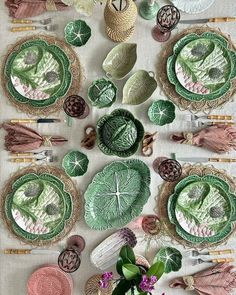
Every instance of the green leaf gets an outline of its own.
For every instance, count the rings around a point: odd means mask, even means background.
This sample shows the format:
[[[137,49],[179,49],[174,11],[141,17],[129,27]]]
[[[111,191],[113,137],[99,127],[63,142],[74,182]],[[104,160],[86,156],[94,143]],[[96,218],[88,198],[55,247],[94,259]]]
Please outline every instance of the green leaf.
[[[124,276],[127,280],[131,280],[135,278],[139,273],[140,275],[140,268],[139,270],[138,266],[131,264],[126,264],[122,266],[122,271],[124,275]]]
[[[164,271],[165,273],[169,273],[172,271],[178,271],[182,266],[182,256],[180,252],[176,249],[171,247],[162,247],[158,252],[155,257],[154,260],[154,262],[162,261],[164,264]]]
[[[121,280],[113,291],[112,294],[113,295],[125,295],[129,290],[131,287],[131,283],[130,281],[122,280]]]
[[[125,264],[126,263],[135,264],[136,260],[135,255],[132,248],[129,246],[127,245],[122,247],[120,253],[119,252],[119,257],[121,257]]]
[[[147,273],[147,274],[148,277],[152,276],[156,276],[158,280],[160,279],[164,272],[165,268],[165,266],[163,262],[162,261],[158,261],[152,265],[149,269]]]
[[[119,257],[116,264],[116,269],[118,274],[122,276],[123,276],[122,267],[125,263],[129,263],[128,262],[124,262],[122,258],[120,257]]]

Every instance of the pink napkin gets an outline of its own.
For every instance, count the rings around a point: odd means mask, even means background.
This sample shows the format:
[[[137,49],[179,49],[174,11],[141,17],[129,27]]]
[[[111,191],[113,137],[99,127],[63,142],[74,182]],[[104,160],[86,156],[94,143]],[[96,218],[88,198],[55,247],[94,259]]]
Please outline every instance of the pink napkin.
[[[7,131],[7,135],[5,137],[5,144],[6,150],[13,152],[23,152],[32,150],[37,149],[41,146],[43,145],[48,146],[57,145],[61,145],[68,141],[63,137],[59,136],[42,136],[38,133],[32,129],[20,124],[4,123],[3,123],[1,127],[5,129]]]
[[[194,275],[176,279],[171,282],[170,287],[173,288],[182,288],[186,290],[194,290],[200,295],[229,295],[233,290],[236,286],[236,273],[233,272],[234,266],[230,265],[227,263],[221,263],[206,270],[199,272]]]
[[[184,143],[193,145],[205,148],[220,154],[228,152],[231,150],[236,150],[236,128],[231,126],[215,125],[216,126],[211,126],[203,129],[195,133],[178,133],[171,135],[171,139],[179,143]]]
[[[39,15],[49,10],[63,10],[69,7],[59,0],[8,0],[4,3],[9,9],[9,15],[14,18],[26,18]]]

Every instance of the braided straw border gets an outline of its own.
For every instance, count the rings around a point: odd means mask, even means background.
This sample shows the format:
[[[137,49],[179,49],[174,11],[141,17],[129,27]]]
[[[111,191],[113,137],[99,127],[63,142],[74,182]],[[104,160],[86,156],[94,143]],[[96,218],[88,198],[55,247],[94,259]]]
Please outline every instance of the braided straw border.
[[[35,165],[21,169],[14,174],[12,176],[7,182],[2,191],[1,196],[0,204],[1,216],[5,224],[12,235],[21,241],[27,244],[34,246],[50,246],[55,243],[64,238],[71,230],[75,224],[78,220],[81,213],[82,205],[80,195],[75,186],[72,180],[68,177],[64,171],[59,168],[52,166],[43,165],[39,166]],[[11,221],[7,217],[5,213],[5,202],[7,198],[12,191],[12,186],[16,180],[22,176],[23,176],[29,173],[40,174],[46,173],[51,174],[55,176],[61,180],[64,184],[65,190],[71,195],[72,199],[73,209],[71,218],[65,222],[65,225],[63,231],[52,239],[46,241],[38,239],[33,241],[31,241],[15,233],[12,227]]]
[[[155,210],[160,219],[162,223],[162,227],[163,232],[167,234],[172,240],[176,241],[186,248],[205,249],[218,246],[218,245],[225,244],[228,240],[236,231],[236,224],[232,233],[222,241],[215,243],[209,243],[205,242],[205,243],[194,244],[185,240],[179,236],[176,232],[175,225],[170,222],[168,216],[168,199],[174,192],[175,187],[179,180],[176,182],[166,182],[161,186],[159,190],[159,194],[156,198],[156,206]],[[208,175],[214,175],[219,177],[226,181],[229,185],[232,192],[236,192],[236,179],[227,175],[226,171],[217,169],[212,166],[208,165],[205,166],[201,164],[191,165],[186,163],[183,167],[182,175],[180,180],[190,175],[197,175],[201,176]]]
[[[159,64],[157,68],[159,80],[163,90],[170,99],[178,106],[180,110],[188,110],[191,112],[196,113],[202,111],[209,114],[211,110],[219,107],[223,107],[223,105],[230,101],[234,101],[232,97],[236,91],[236,78],[232,80],[232,86],[230,90],[223,96],[217,99],[210,101],[204,101],[197,102],[188,100],[184,98],[175,91],[175,85],[171,84],[167,76],[167,68],[166,66],[168,57],[173,54],[173,48],[177,41],[190,33],[194,33],[200,35],[203,33],[208,31],[216,33],[224,37],[228,42],[229,48],[236,51],[236,47],[233,43],[231,39],[230,35],[222,33],[219,29],[214,29],[207,26],[202,26],[204,27],[199,27],[189,28],[176,35],[168,44],[162,52],[161,51],[161,56]]]
[[[32,35],[22,38],[13,45],[9,47],[8,51],[6,55],[3,59],[1,71],[2,88],[3,88],[5,94],[8,98],[12,105],[14,105],[18,110],[31,115],[38,116],[42,116],[44,117],[49,115],[52,113],[60,111],[62,108],[65,97],[75,94],[78,93],[81,85],[82,75],[82,68],[79,59],[73,49],[67,44],[62,40],[53,36],[45,35]],[[23,104],[15,100],[10,94],[7,88],[8,80],[4,73],[6,61],[11,53],[20,49],[20,46],[27,41],[34,40],[39,39],[46,41],[47,43],[55,45],[61,48],[65,53],[70,61],[70,69],[72,76],[72,82],[69,90],[66,94],[66,96],[61,98],[57,99],[55,103],[51,105],[46,107],[40,108],[33,107],[27,104]]]

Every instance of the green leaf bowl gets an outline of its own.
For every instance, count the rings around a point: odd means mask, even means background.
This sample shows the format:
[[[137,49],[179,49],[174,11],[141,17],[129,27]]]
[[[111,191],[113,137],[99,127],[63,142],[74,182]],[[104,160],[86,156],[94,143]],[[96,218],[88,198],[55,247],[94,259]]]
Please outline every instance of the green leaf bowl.
[[[73,177],[75,177],[83,175],[87,172],[89,161],[86,155],[78,151],[71,151],[65,155],[62,162],[62,166],[68,176]]]
[[[67,24],[64,30],[65,39],[68,44],[79,47],[84,45],[87,43],[91,36],[91,29],[84,20],[77,20],[76,21],[72,21]]]
[[[96,80],[92,84],[88,90],[88,97],[92,105],[99,108],[109,107],[115,102],[117,94],[117,87],[110,81],[104,78]]]
[[[165,100],[158,100],[153,102],[148,111],[148,116],[151,122],[157,125],[161,126],[172,123],[174,121],[175,117],[175,106],[172,102]]]
[[[134,116],[129,112],[123,109],[118,109],[114,111],[109,115],[106,115],[99,119],[97,123],[98,145],[100,149],[104,154],[111,155],[116,155],[120,157],[129,157],[137,151],[140,142],[143,138],[144,134],[144,130],[143,126],[140,121],[134,118]]]
[[[185,240],[194,244],[208,243],[212,243],[212,244],[220,242],[230,235],[235,227],[236,215],[236,195],[231,192],[228,184],[222,179],[216,176],[211,175],[203,176],[192,175],[185,178],[176,185],[174,193],[169,197],[168,204],[168,216],[171,223],[175,225],[177,234]]]
[[[89,227],[96,230],[105,230],[111,228],[120,228],[127,224],[133,219],[141,214],[143,207],[146,203],[150,195],[150,171],[147,165],[143,162],[139,160],[133,159],[134,160],[116,161],[109,164],[100,172],[96,174],[92,181],[89,185],[84,195],[85,201],[85,220]],[[129,253],[123,252],[122,257],[129,263],[133,263],[132,258]]]
[[[162,247],[157,253],[154,259],[154,262],[163,262],[164,266],[164,272],[167,273],[174,271],[176,272],[180,270],[182,266],[182,256],[179,250],[176,249],[171,247]]]

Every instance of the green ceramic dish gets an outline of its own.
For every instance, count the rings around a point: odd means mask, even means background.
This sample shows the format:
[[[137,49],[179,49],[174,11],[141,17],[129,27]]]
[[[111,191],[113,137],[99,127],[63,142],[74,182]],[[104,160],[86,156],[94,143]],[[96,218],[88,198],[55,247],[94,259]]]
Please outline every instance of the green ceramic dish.
[[[148,115],[151,122],[157,125],[161,126],[172,123],[174,121],[175,117],[175,106],[172,102],[164,100],[159,100],[153,102],[148,111]]]
[[[84,175],[87,172],[89,161],[86,155],[78,151],[71,151],[65,155],[62,162],[62,166],[68,176],[73,177]]]
[[[59,99],[65,96],[71,84],[72,78],[70,70],[70,62],[66,55],[58,46],[49,44],[45,41],[39,39],[35,40],[27,41],[20,46],[20,48],[12,52],[7,59],[4,70],[4,74],[8,81],[7,88],[10,94],[18,103],[27,104],[36,108],[43,108],[53,104]]]
[[[193,101],[212,100],[220,98],[230,90],[232,81],[236,76],[236,53],[228,48],[228,43],[226,39],[216,33],[206,32],[201,35],[193,34],[189,34],[178,41],[175,45],[173,51],[173,55],[168,58],[167,65],[167,75],[169,80],[175,87],[176,92],[184,98]]]
[[[143,126],[140,121],[134,118],[134,116],[129,112],[123,109],[118,109],[114,111],[109,115],[106,115],[99,119],[97,123],[98,146],[103,153],[109,155],[116,155],[120,157],[128,157],[135,153],[137,150],[140,142],[143,138],[144,134],[144,130]]]
[[[190,176],[185,178],[178,183],[175,188],[175,192],[170,197],[168,201],[168,214],[170,222],[175,225],[177,234],[186,240],[194,244],[206,243],[216,243],[225,239],[233,231],[236,219],[236,195],[231,192],[228,184],[220,178],[212,175],[202,177],[198,176]]]
[[[123,89],[123,98],[122,103],[125,104],[137,105],[142,103],[146,101],[149,97],[150,98],[153,93],[156,89],[157,87],[157,83],[155,79],[154,78],[154,73],[152,72],[148,72],[144,70],[139,70],[128,79]]]
[[[113,79],[114,79],[118,80],[123,78],[131,71],[135,64],[137,59],[137,44],[127,43],[121,43],[113,48],[109,53],[104,61],[102,66],[107,75]]]
[[[62,181],[56,177],[47,173],[38,175],[31,173],[23,176],[17,179],[12,186],[12,192],[7,197],[5,203],[5,213],[11,224],[12,228],[16,235],[29,241],[44,241],[53,239],[63,231],[66,223],[71,218],[73,207],[71,195],[65,191],[64,185]]]
[[[167,247],[161,247],[158,251],[156,255],[155,254],[154,263],[158,262],[156,261],[161,261],[163,262],[165,267],[164,270],[165,273],[169,273],[173,271],[175,271],[175,272],[180,270],[182,266],[182,255],[179,250],[175,249],[177,248]]]
[[[134,218],[140,215],[144,206],[150,195],[150,170],[144,162],[134,159],[136,160],[117,161],[105,166],[101,172],[97,173],[88,187],[84,195],[85,201],[85,222],[92,228],[98,230],[103,230],[111,228],[120,228],[127,224]]]
[[[69,22],[66,26],[64,30],[65,38],[66,42],[74,46],[78,46],[79,47],[84,45],[87,43],[91,36],[91,29],[84,20],[77,20],[75,21]]]
[[[88,90],[88,97],[91,102],[92,105],[99,108],[109,107],[110,106],[115,102],[117,93],[117,87],[110,81],[106,79],[102,78],[95,81],[91,85]]]

